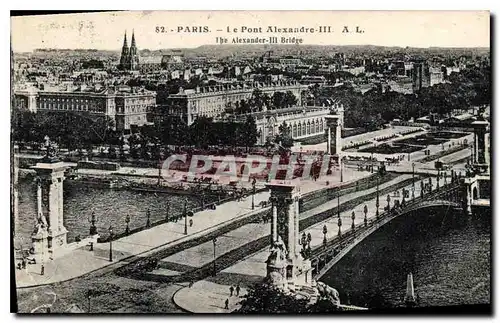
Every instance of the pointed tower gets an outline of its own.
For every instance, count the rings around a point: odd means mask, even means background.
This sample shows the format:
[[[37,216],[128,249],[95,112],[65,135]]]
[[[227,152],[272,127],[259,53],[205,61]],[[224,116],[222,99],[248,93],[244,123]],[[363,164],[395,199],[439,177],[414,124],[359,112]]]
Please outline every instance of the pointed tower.
[[[124,39],[120,60],[120,63],[119,68],[123,70],[127,70],[130,69],[129,52],[127,41],[126,31],[125,30]]]
[[[138,50],[136,46],[135,36],[133,30],[132,35],[131,45],[129,53],[130,70],[134,70],[138,69],[139,61]]]

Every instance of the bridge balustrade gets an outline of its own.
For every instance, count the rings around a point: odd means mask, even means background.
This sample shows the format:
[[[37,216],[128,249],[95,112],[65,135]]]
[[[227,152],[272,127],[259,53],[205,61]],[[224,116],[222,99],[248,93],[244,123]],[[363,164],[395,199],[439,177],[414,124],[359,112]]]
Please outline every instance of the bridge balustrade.
[[[316,275],[347,246],[353,242],[357,236],[368,230],[377,224],[385,220],[389,216],[395,217],[425,201],[437,200],[443,197],[448,201],[455,202],[460,199],[460,187],[458,183],[454,182],[443,185],[439,191],[437,190],[431,191],[426,195],[422,195],[405,201],[405,205],[394,206],[393,208],[380,214],[379,218],[373,218],[368,219],[367,224],[363,223],[359,223],[355,225],[354,229],[346,232],[341,236],[336,236],[326,240],[326,243],[313,248],[311,251],[311,258],[315,266],[313,266],[313,274]]]

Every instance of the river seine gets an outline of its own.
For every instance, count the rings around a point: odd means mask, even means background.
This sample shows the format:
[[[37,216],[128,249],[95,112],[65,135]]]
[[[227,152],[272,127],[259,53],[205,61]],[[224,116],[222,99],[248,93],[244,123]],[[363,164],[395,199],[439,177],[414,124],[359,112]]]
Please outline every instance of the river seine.
[[[490,256],[491,218],[491,210],[487,209],[481,214],[471,218],[458,215],[456,211],[442,209],[438,211],[426,211],[397,218],[368,237],[336,264],[321,280],[339,290],[342,303],[378,308],[399,307],[405,294],[407,273],[413,273],[415,292],[419,298],[419,306],[445,306],[467,304],[490,304],[490,282],[491,260]]]
[[[74,242],[76,236],[87,237],[89,233],[91,215],[94,211],[97,219],[96,225],[101,236],[106,237],[108,233],[108,228],[112,225],[115,233],[123,233],[126,227],[125,219],[127,214],[131,217],[129,226],[131,230],[145,226],[147,220],[146,211],[150,209],[150,222],[154,223],[165,218],[168,208],[170,216],[182,213],[184,204],[184,196],[172,195],[161,193],[136,192],[127,190],[118,190],[91,188],[81,184],[64,182],[64,224],[68,231],[68,242]],[[19,180],[19,220],[16,225],[15,248],[29,248],[32,232],[34,228],[36,209],[36,188],[32,179],[24,178]],[[187,195],[187,208],[198,207],[199,203],[196,198]]]

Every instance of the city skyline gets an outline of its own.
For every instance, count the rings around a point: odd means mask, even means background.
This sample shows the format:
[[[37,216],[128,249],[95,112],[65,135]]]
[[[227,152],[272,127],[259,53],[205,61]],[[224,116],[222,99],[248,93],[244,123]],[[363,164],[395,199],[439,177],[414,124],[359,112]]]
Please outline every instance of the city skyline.
[[[91,49],[119,51],[123,42],[123,35],[125,31],[130,35],[134,29],[139,50],[145,49],[154,50],[178,48],[194,48],[204,45],[216,44],[215,37],[267,37],[277,33],[240,33],[242,26],[253,28],[272,26],[283,27],[317,27],[328,24],[333,28],[333,33],[317,33],[279,34],[283,36],[296,36],[304,39],[303,45],[350,46],[375,46],[427,48],[431,47],[456,48],[490,48],[490,36],[489,11],[423,11],[418,13],[405,11],[382,11],[376,12],[358,11],[306,12],[286,11],[280,12],[280,23],[276,24],[274,17],[277,13],[266,11],[185,11],[180,14],[174,11],[165,12],[157,11],[131,11],[119,12],[86,13],[11,17],[12,48],[14,52],[29,52],[35,49]],[[185,32],[186,27],[201,27],[207,26],[210,32]],[[156,27],[166,27],[167,32],[158,34]],[[227,33],[227,27],[239,29],[237,33]],[[350,33],[341,33],[344,26],[349,26]],[[357,26],[365,33],[354,33]],[[176,32],[180,26],[184,28],[181,32]],[[61,33],[66,33],[62,42]]]

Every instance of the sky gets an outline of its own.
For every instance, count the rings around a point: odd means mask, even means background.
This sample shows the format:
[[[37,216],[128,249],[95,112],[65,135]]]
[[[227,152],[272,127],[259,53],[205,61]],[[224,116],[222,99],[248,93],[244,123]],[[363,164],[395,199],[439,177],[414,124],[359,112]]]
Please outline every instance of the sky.
[[[318,45],[373,45],[409,47],[490,47],[490,15],[488,11],[182,11],[129,11],[127,12],[108,12],[12,17],[11,24],[12,47],[15,52],[31,51],[37,48],[54,48],[120,50],[123,42],[123,35],[127,30],[129,45],[132,30],[134,30],[138,48],[152,50],[174,48],[190,48],[210,44],[216,44],[217,37],[229,38],[229,43],[233,37],[244,37],[295,36],[303,39],[303,44]],[[323,25],[331,27],[332,33],[282,34],[265,32],[266,26],[287,27],[304,27],[317,29]],[[177,32],[179,27],[185,27],[207,26],[210,32]],[[255,28],[263,28],[262,33],[241,32],[242,27]],[[350,33],[341,33],[345,26],[349,27]],[[354,33],[357,26],[364,33]],[[227,32],[228,26],[232,32]]]

